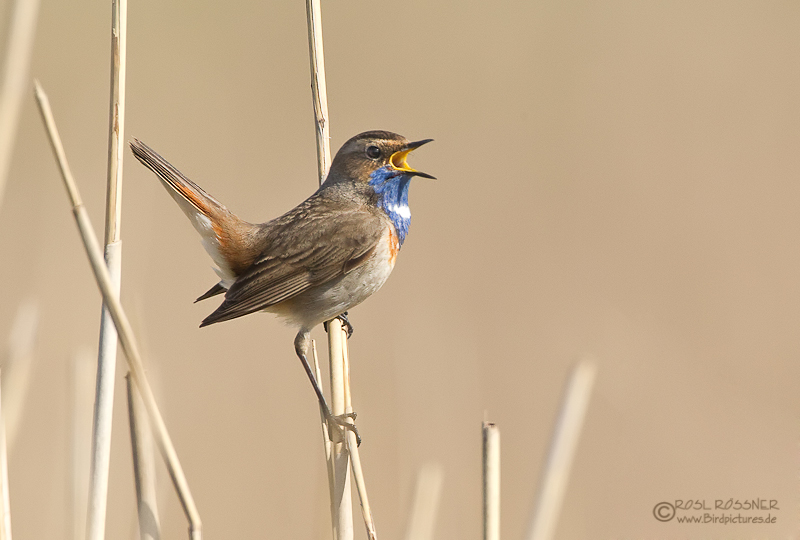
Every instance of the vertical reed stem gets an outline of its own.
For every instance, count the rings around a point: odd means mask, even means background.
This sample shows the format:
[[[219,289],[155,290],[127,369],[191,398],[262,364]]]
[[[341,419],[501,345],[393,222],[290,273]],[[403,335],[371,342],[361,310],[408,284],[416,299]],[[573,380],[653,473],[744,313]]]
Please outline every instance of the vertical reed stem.
[[[2,84],[0,88],[0,208],[2,205],[7,177],[9,172],[14,141],[24,96],[30,83],[28,72],[33,47],[36,23],[40,0],[16,0],[12,9],[6,53],[3,65]]]
[[[160,540],[160,528],[156,493],[155,470],[151,432],[139,391],[132,383],[130,372],[126,376],[126,383],[130,430],[138,513],[139,534],[141,540]]]
[[[331,162],[330,143],[330,129],[327,102],[321,16],[320,0],[306,0],[312,96],[314,109],[319,181],[320,186],[324,181]],[[336,442],[332,448],[333,471],[332,504],[332,517],[333,535],[335,540],[350,540],[353,536],[352,509],[352,497],[350,487],[349,454],[345,442]],[[347,347],[340,321],[337,319],[329,322],[328,328],[331,387],[331,410],[334,415],[344,414],[346,410],[345,373],[343,363],[342,347]]]
[[[334,466],[332,448],[332,444],[324,409],[320,403],[320,414],[323,442],[323,446],[325,451],[326,463],[326,467],[328,475],[329,485],[329,494],[332,517],[334,510],[333,502],[334,500],[334,488],[335,484],[334,475]],[[313,366],[317,383],[319,384],[321,380],[321,372],[319,364],[315,339],[311,342]]]
[[[5,427],[2,405],[0,405],[0,490],[2,493],[2,503],[0,507],[2,514],[0,517],[0,540],[12,540],[10,509],[10,492],[8,476],[7,451]]]
[[[441,492],[443,481],[443,470],[440,464],[428,463],[419,470],[412,502],[412,508],[405,540],[433,540],[435,523],[441,496]]]
[[[86,349],[81,349],[73,355],[72,370],[72,409],[71,480],[72,504],[71,511],[73,523],[73,540],[85,540],[86,534],[86,521],[88,513],[88,494],[92,433],[92,413],[94,405],[94,396],[96,373],[96,357],[93,351]]]
[[[59,134],[54,121],[48,98],[39,84],[35,81],[35,93],[38,106],[71,203],[73,214],[81,236],[85,250],[99,288],[114,324],[134,382],[140,391],[156,438],[156,442],[163,457],[186,516],[189,522],[189,532],[191,540],[201,540],[202,523],[177,454],[157,405],[153,392],[147,380],[140,353],[129,321],[121,305],[102,255],[97,238],[69,168]]]
[[[500,540],[500,434],[499,429],[495,424],[484,421],[482,427],[483,457],[483,540]]]
[[[583,359],[574,367],[566,386],[557,422],[553,434],[545,468],[540,481],[536,506],[526,540],[549,540],[553,538],[567,486],[571,466],[573,461],[596,375],[596,366],[591,360]]]
[[[323,44],[320,0],[306,0],[311,78],[312,95],[315,119],[315,126],[319,182],[320,186],[324,182],[331,161],[330,144],[330,130],[328,110]]]
[[[356,490],[359,496],[362,512],[367,534],[369,540],[376,540],[377,536],[364,478],[356,435],[350,429],[345,432],[347,444],[347,449],[350,455],[351,469],[356,486]],[[352,402],[350,388],[350,371],[349,354],[347,344],[347,338],[342,339],[342,350],[345,409],[346,414],[353,413]],[[353,419],[349,419],[349,423],[353,423]]]
[[[127,0],[112,0],[111,79],[108,158],[108,168],[105,231],[105,259],[116,294],[120,294],[121,278],[121,243],[119,233],[119,223],[121,215],[121,194],[124,124],[126,55]],[[117,347],[118,341],[116,330],[105,305],[102,310],[99,341],[95,407],[94,411],[92,449],[87,526],[87,540],[102,540],[105,536],[105,528],[111,441]]]
[[[30,370],[38,321],[38,308],[33,301],[27,300],[20,305],[16,314],[9,337],[7,355],[0,360],[3,370],[0,386],[5,388],[0,396],[0,540],[11,540],[10,501],[10,491],[8,475],[8,465],[9,439],[7,435],[7,424],[14,430],[21,412],[30,377]],[[16,375],[11,380],[8,376],[9,371]]]
[[[13,450],[23,414],[23,408],[30,386],[39,317],[39,309],[37,303],[31,299],[26,299],[19,305],[8,340],[8,348],[7,357],[2,360],[3,374],[2,381],[3,393],[3,413],[6,432],[6,442],[9,453]]]
[[[353,531],[351,483],[349,464],[350,456],[344,441],[340,441],[333,444],[334,477],[334,499],[333,514],[334,540],[353,540]],[[334,319],[328,322],[328,339],[331,369],[330,373],[331,385],[331,409],[335,417],[346,413],[345,385],[345,376],[342,353],[346,336],[339,319]]]
[[[126,79],[127,5],[127,0],[112,0],[112,12],[111,85],[109,119],[109,130],[106,207],[105,234],[105,244],[120,241],[120,231],[122,192],[122,168],[124,152],[124,135]]]

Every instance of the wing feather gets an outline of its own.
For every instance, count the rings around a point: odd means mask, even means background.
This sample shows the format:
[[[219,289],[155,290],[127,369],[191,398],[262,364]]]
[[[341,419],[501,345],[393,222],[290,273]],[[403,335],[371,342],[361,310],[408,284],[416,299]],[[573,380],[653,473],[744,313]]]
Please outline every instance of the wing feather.
[[[265,225],[264,232],[268,246],[256,260],[254,264],[239,276],[227,292],[223,304],[202,322],[202,326],[235,318],[267,308],[348,273],[368,260],[383,235],[386,225],[379,215],[366,208],[341,212],[331,211],[330,202],[325,200],[327,219],[321,219],[322,212],[313,212],[313,206],[320,203],[311,198],[288,214]]]

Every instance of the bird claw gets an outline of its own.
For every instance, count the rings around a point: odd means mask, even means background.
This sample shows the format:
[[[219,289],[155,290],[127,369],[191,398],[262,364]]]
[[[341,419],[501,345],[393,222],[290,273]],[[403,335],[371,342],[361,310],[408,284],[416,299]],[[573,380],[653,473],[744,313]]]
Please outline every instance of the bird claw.
[[[354,328],[348,317],[348,313],[346,311],[335,318],[340,320],[342,324],[343,328],[345,328],[347,332],[347,338],[349,339],[352,335],[354,331]],[[327,321],[322,324],[326,332],[328,331],[328,323]]]
[[[356,437],[357,446],[360,446],[361,442],[361,438],[357,428],[352,422],[357,416],[355,412],[351,412],[335,416],[331,414],[325,417],[328,427],[329,436],[332,442],[337,443],[345,441],[345,430],[351,431]]]
[[[341,320],[343,327],[345,327],[347,332],[347,338],[349,339],[352,335],[354,331],[354,328],[348,317],[348,313],[346,311],[337,317]]]

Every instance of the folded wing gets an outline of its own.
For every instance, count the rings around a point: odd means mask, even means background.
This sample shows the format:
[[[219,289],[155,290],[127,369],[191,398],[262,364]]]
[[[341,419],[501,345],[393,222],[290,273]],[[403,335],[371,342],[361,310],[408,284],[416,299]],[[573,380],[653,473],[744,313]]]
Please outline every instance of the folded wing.
[[[377,214],[365,208],[357,211],[341,212],[317,212],[308,210],[320,201],[311,198],[286,215],[266,224],[266,248],[263,253],[230,287],[221,306],[202,322],[202,326],[235,318],[264,309],[300,294],[311,288],[342,276],[367,261],[374,252],[384,233],[385,224]]]

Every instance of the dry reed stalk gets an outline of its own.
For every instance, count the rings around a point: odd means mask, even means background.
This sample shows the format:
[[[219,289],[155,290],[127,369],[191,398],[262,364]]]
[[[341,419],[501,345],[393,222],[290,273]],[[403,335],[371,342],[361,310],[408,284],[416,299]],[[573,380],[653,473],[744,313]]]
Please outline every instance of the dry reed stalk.
[[[73,540],[85,540],[91,452],[92,430],[92,413],[94,405],[94,397],[96,370],[96,359],[93,352],[84,348],[73,355],[72,364],[72,413],[71,476],[73,535]]]
[[[10,509],[10,493],[8,477],[7,449],[6,445],[5,426],[2,404],[0,406],[0,487],[2,502],[0,506],[0,512],[3,512],[0,516],[0,540],[12,540]]]
[[[111,51],[112,75],[109,112],[109,130],[105,234],[105,245],[120,241],[120,226],[122,206],[122,168],[124,153],[124,133],[126,81],[127,17],[127,0],[112,0],[112,44]]]
[[[499,429],[495,424],[484,421],[482,427],[483,450],[482,454],[483,470],[483,540],[500,540],[500,434]]]
[[[315,117],[315,127],[319,182],[320,186],[324,181],[331,161],[330,144],[330,130],[328,110],[322,32],[320,0],[306,0],[309,48],[312,94]]]
[[[39,317],[38,303],[31,299],[25,299],[19,306],[9,335],[7,352],[3,362],[2,394],[6,434],[7,447],[9,452],[13,451],[14,445],[22,416],[23,406],[29,389],[34,356],[34,349]]]
[[[566,386],[557,422],[552,436],[546,464],[539,486],[536,506],[527,536],[527,540],[549,540],[553,538],[567,486],[570,471],[579,439],[584,419],[586,414],[597,369],[593,361],[584,358],[575,365]]]
[[[8,341],[7,355],[3,360],[3,374],[0,386],[7,390],[0,392],[0,540],[11,540],[10,491],[8,476],[8,455],[10,444],[17,430],[24,400],[29,386],[30,376],[36,332],[38,325],[38,307],[34,301],[26,300],[20,304],[12,326]],[[10,427],[12,438],[7,437],[7,423]],[[14,377],[8,378],[9,371]]]
[[[440,464],[426,464],[419,470],[412,502],[408,528],[404,540],[433,540],[434,527],[440,501],[443,481],[443,470]]]
[[[344,439],[333,443],[334,483],[333,520],[334,540],[352,540],[353,534],[351,479],[349,466],[350,456]],[[339,319],[334,319],[328,322],[328,340],[330,360],[331,404],[332,413],[336,416],[344,415],[346,411],[345,390],[345,376],[342,351],[346,344],[346,334]]]
[[[152,444],[152,437],[141,397],[138,390],[132,383],[130,373],[126,374],[126,383],[130,431],[137,502],[139,532],[141,540],[160,540],[160,527],[156,494],[155,467]]]
[[[369,540],[377,540],[376,531],[371,509],[368,498],[360,457],[357,438],[355,434],[352,430],[346,430],[345,434],[347,443],[347,448],[350,455],[350,459],[353,477],[356,485],[356,490],[359,496],[362,513],[367,533]],[[345,337],[342,342],[343,376],[344,384],[345,412],[350,415],[353,411],[350,388],[350,371],[349,354],[347,344],[347,338]],[[351,417],[348,422],[353,424],[354,422]]]
[[[194,540],[201,540],[201,521],[176,452],[156,403],[152,390],[146,378],[141,356],[129,321],[121,305],[106,267],[99,244],[69,168],[61,141],[55,124],[47,97],[39,83],[35,80],[35,95],[71,204],[76,223],[99,288],[116,328],[134,382],[140,390],[148,415],[156,436],[156,442],[163,457],[189,523],[190,537]]]
[[[107,185],[105,228],[105,259],[116,294],[120,293],[122,248],[119,232],[121,213],[122,174],[125,100],[127,0],[112,0],[111,51],[111,77]],[[107,307],[102,307],[96,379],[96,392],[94,412],[87,526],[87,540],[102,540],[105,536],[105,528],[111,445],[116,362],[118,338]]]
[[[324,409],[321,403],[319,405],[324,451],[325,449],[326,467],[329,484],[329,495],[332,515],[333,515],[334,487],[335,483],[334,476],[334,466],[332,450],[332,442],[330,437],[328,424],[326,418]],[[311,343],[313,366],[316,380],[319,385],[322,377],[319,365],[315,339]]]
[[[39,6],[39,0],[15,0],[12,12],[2,80],[2,88],[0,88],[0,207],[2,207],[5,186],[10,168],[12,152],[23,101],[29,82],[28,73],[34,40],[36,22]]]
[[[325,418],[324,409],[320,403],[320,411],[323,436],[324,436],[323,443],[325,450],[326,460],[331,456],[331,447],[332,445],[328,430],[328,425]],[[315,340],[312,339],[311,343],[312,353],[312,358],[315,377],[317,384],[320,384],[321,378],[321,372],[318,359],[318,355]]]
[[[306,4],[312,95],[314,109],[319,185],[324,182],[331,161],[330,144],[330,126],[327,103],[320,0],[307,0]],[[349,453],[346,446],[342,441],[332,445],[333,483],[331,490],[333,497],[331,504],[333,535],[335,540],[351,540],[353,536],[352,509],[352,498],[350,486]],[[345,399],[345,378],[342,350],[347,347],[341,324],[339,319],[329,322],[328,331],[331,390],[331,410],[334,415],[341,415],[346,412]],[[348,430],[344,439],[348,438],[352,433]]]

